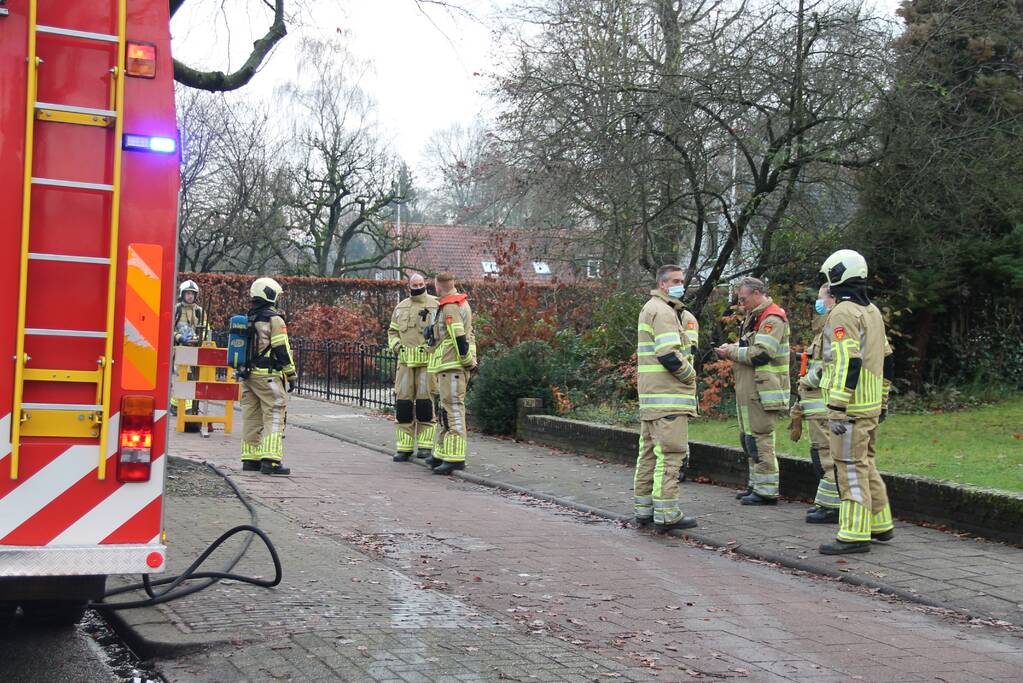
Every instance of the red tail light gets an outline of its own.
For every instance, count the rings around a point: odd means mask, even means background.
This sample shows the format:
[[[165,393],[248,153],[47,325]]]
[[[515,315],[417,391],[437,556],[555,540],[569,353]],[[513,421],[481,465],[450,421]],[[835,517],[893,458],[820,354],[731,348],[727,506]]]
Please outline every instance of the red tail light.
[[[154,399],[147,396],[123,396],[121,405],[119,444],[119,459],[117,465],[117,479],[121,482],[148,482],[151,475],[151,460],[154,419]]]
[[[144,78],[155,78],[156,72],[156,47],[151,43],[132,41],[127,43],[126,50],[125,70],[128,76]]]

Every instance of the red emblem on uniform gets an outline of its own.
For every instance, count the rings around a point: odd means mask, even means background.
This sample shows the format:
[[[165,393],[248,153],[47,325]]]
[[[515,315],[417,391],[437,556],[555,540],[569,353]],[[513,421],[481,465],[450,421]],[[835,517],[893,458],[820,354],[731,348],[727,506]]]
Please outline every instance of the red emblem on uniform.
[[[696,322],[694,321],[689,321],[686,328],[691,330],[696,328]]]
[[[763,326],[762,330],[764,334],[770,334],[773,328],[772,324],[768,323]]]
[[[446,316],[445,320],[446,324],[451,324],[453,321],[453,317],[451,316]]]
[[[839,326],[834,329],[834,336],[836,340],[840,340],[844,339],[846,335],[846,331],[843,327]]]

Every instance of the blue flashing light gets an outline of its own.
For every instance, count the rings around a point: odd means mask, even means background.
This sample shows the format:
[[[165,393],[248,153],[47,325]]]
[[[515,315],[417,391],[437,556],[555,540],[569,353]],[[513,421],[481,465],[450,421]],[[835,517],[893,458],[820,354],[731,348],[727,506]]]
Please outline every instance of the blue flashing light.
[[[177,150],[177,142],[175,138],[158,136],[147,136],[135,134],[125,134],[123,137],[123,149],[130,151],[135,151],[152,152],[164,154],[174,154]]]
[[[174,138],[164,137],[151,137],[149,141],[149,147],[150,151],[161,153],[174,153],[176,150],[176,141]]]

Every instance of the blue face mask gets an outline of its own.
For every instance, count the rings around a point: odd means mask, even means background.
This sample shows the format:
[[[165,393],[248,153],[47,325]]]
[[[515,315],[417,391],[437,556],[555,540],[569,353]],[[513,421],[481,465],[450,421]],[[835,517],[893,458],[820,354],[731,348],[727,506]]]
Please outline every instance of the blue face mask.
[[[685,288],[684,285],[677,285],[675,286],[670,286],[667,290],[669,297],[680,299],[682,298],[685,292]]]
[[[816,313],[820,315],[824,315],[827,311],[826,305],[822,299],[817,299],[815,303],[815,309]]]

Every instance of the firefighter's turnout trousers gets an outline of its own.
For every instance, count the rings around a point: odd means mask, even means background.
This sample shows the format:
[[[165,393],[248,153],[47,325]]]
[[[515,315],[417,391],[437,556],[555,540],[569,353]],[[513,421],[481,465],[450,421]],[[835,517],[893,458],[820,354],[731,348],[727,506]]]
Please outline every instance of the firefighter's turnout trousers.
[[[467,379],[467,372],[463,370],[447,370],[436,374],[436,380],[440,401],[439,428],[436,433],[434,443],[434,457],[439,460],[451,462],[464,462],[466,457],[467,434],[465,404],[465,398]]]
[[[875,463],[875,442],[878,423],[878,417],[857,417],[849,420],[847,431],[842,436],[829,433],[831,450],[834,457],[838,488],[841,493],[840,526],[837,536],[838,540],[849,542],[870,541],[872,533],[880,533],[893,529],[893,522],[885,485],[877,470]]]
[[[840,506],[840,499],[836,482],[835,468],[830,449],[830,432],[828,428],[828,413],[820,384],[823,371],[823,335],[824,319],[816,317],[813,326],[815,336],[807,352],[809,356],[809,366],[805,374],[800,377],[798,388],[799,403],[802,414],[808,425],[811,444],[810,455],[819,482],[814,502],[817,507],[837,510]]]
[[[287,394],[283,379],[280,374],[257,374],[253,373],[241,383],[241,403],[243,414],[244,430],[242,444],[242,461],[258,461],[264,459],[280,462],[283,457],[283,441],[287,401]]]
[[[811,416],[807,418],[811,443],[811,457],[819,482],[814,501],[815,506],[831,509],[838,509],[840,505],[840,499],[837,486],[834,462],[831,455],[830,441],[826,413],[819,416]]]
[[[410,453],[418,447],[420,456],[427,456],[432,452],[435,433],[435,425],[434,408],[429,389],[429,374],[426,365],[412,366],[398,362],[395,381],[396,449],[397,453]]]
[[[841,501],[838,540],[846,542],[869,542],[872,535],[892,530],[893,522],[885,485],[876,468],[875,461],[876,434],[880,415],[887,406],[891,372],[891,349],[887,342],[882,315],[875,305],[842,300],[829,312],[824,331],[824,368],[821,383],[829,418],[847,425],[844,434],[829,433],[830,450],[834,462]]]
[[[789,328],[785,312],[768,299],[762,305],[747,315],[740,330],[739,345],[733,348],[728,357],[736,363],[733,367],[741,448],[748,458],[750,488],[762,498],[777,498],[779,494],[779,468],[775,450],[774,418],[778,413],[787,411],[790,391],[789,374]]]
[[[696,386],[696,373],[692,365],[692,336],[689,331],[695,329],[694,319],[681,302],[655,289],[639,314],[637,333],[637,363],[641,429],[639,450],[634,477],[634,514],[638,521],[668,526],[682,519],[683,514],[679,501],[679,470],[688,455],[688,419],[697,413]]]

